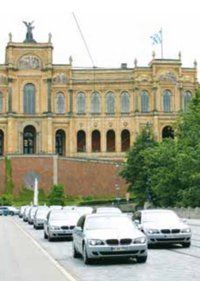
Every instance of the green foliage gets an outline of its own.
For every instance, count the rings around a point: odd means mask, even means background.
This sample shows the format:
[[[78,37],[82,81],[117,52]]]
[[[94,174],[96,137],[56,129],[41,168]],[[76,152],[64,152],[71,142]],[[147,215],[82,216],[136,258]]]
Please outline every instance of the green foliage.
[[[13,196],[10,194],[3,194],[0,198],[0,205],[4,205],[9,206],[13,205]]]
[[[145,155],[144,157],[146,151],[151,151],[157,144],[153,137],[152,133],[149,128],[145,128],[137,138],[134,144],[129,151],[127,155],[127,160],[124,165],[120,173],[119,174],[125,179],[128,184],[128,191],[132,193],[134,197],[136,197],[138,201],[138,205],[143,205],[146,200],[148,200],[152,193],[151,187],[150,176],[150,171],[148,166],[145,161]]]
[[[59,205],[64,206],[65,204],[65,203],[64,186],[61,184],[57,184],[59,185],[54,185],[48,196],[48,204],[51,205]]]
[[[11,160],[7,157],[5,157],[5,193],[8,194],[12,194],[14,186],[13,184],[12,177],[12,171]]]
[[[27,205],[31,204],[33,202],[33,198],[34,194],[33,190],[27,189],[26,187],[22,187],[19,194],[15,199],[14,197],[14,204],[18,206]],[[40,205],[45,204],[47,201],[47,197],[44,192],[43,189],[40,188],[39,191],[38,200]]]

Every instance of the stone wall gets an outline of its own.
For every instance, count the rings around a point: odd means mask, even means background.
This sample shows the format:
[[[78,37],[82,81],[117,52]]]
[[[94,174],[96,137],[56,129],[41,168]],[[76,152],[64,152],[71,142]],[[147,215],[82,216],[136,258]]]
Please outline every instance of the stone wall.
[[[64,185],[66,195],[73,196],[116,196],[116,183],[119,188],[119,195],[124,198],[126,191],[126,186],[124,181],[118,176],[119,166],[116,165],[116,162],[97,160],[80,159],[59,157],[54,155],[50,156],[21,156],[14,155],[10,156],[12,168],[12,179],[14,183],[14,195],[18,194],[21,187],[26,186],[26,177],[30,174],[37,174],[39,178],[39,187],[43,189],[47,195],[54,183],[59,183]],[[4,192],[5,185],[4,184],[5,179],[4,158],[0,158],[0,195]]]

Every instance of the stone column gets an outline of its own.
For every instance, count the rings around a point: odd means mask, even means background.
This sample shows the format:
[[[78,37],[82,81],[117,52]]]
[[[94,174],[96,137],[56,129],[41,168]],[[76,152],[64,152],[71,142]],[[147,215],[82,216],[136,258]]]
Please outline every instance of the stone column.
[[[8,78],[8,113],[12,113],[12,83],[13,79],[12,78]]]
[[[47,83],[48,93],[47,100],[48,98],[47,103],[47,108],[48,106],[47,111],[49,113],[51,113],[52,112],[51,107],[52,98],[51,97],[51,90],[52,80],[50,77],[48,80],[47,78]]]
[[[138,98],[139,100],[138,94],[139,96],[139,91],[138,87],[135,87],[134,91],[135,97],[135,110],[133,111],[138,112],[139,110],[139,101]]]
[[[157,87],[155,86],[153,86],[153,111],[156,112],[158,111],[157,106]]]
[[[73,90],[71,89],[69,89],[69,103],[70,101],[69,110],[69,114],[71,114],[72,116],[73,112]]]

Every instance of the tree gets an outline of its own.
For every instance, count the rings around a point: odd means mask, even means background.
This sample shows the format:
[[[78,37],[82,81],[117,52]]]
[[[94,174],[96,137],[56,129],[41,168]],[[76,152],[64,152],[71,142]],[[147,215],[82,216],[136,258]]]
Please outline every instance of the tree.
[[[49,205],[59,205],[63,206],[65,201],[64,188],[64,186],[60,184],[56,185],[54,185],[51,191],[48,196],[48,199]]]
[[[135,142],[129,151],[127,155],[127,159],[120,173],[120,177],[121,176],[125,179],[128,184],[128,191],[131,192],[136,199],[138,203],[138,205],[143,206],[146,200],[153,200],[151,186],[149,170],[148,166],[146,164],[144,155],[145,151],[153,149],[157,144],[153,136],[148,124],[137,137]]]

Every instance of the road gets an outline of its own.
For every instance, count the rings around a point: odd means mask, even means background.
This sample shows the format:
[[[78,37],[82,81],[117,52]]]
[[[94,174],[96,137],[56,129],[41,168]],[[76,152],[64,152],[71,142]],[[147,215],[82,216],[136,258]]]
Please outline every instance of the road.
[[[42,281],[46,280],[61,281],[65,280],[76,281],[161,281],[173,281],[177,280],[186,281],[199,281],[200,271],[199,263],[200,261],[200,222],[196,226],[193,222],[192,228],[193,234],[191,247],[187,249],[182,248],[177,246],[175,247],[149,249],[148,258],[146,264],[138,264],[133,261],[127,262],[111,261],[113,262],[98,262],[88,266],[83,263],[82,259],[73,259],[72,254],[72,241],[59,241],[49,242],[43,238],[43,230],[34,230],[32,226],[25,223],[17,217],[0,217],[0,280],[5,281]]]

